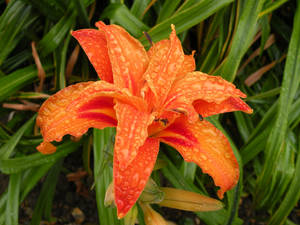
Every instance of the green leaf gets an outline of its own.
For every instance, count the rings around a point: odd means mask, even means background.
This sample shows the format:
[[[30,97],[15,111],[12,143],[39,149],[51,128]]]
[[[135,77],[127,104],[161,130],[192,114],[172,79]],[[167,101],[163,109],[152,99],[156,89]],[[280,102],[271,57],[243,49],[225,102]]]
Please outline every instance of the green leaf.
[[[108,18],[112,20],[123,27],[130,33],[135,37],[139,37],[143,35],[142,31],[147,31],[149,28],[132,13],[130,11],[126,6],[127,5],[123,4],[116,3],[114,4],[110,4],[103,12],[100,19]]]
[[[259,17],[261,17],[265,15],[270,13],[281,6],[283,4],[287,2],[289,0],[279,0],[275,1],[269,1],[267,5],[266,3],[263,9],[259,14]]]
[[[94,172],[95,186],[97,207],[98,211],[99,223],[104,224],[110,224],[119,225],[123,224],[123,220],[118,220],[116,210],[115,208],[108,208],[104,207],[104,201],[107,188],[112,181],[113,172],[112,167],[107,165],[107,158],[109,153],[107,151],[112,152],[113,144],[111,141],[114,134],[114,129],[110,128],[106,128],[102,130],[94,129]],[[102,165],[106,165],[105,167]]]
[[[63,16],[67,8],[67,6],[65,3],[65,1],[55,0],[24,0],[22,1],[26,2],[34,7],[36,11],[42,14],[53,21],[57,21],[58,19],[59,18]]]
[[[80,146],[81,142],[74,143],[70,141],[58,146],[58,147],[56,152],[50,155],[44,155],[40,153],[35,153],[28,156],[16,157],[18,158],[0,160],[0,171],[3,173],[7,174],[16,173],[29,168],[57,161],[57,160],[66,156],[77,149]]]
[[[194,4],[187,8],[178,12],[171,17],[156,25],[154,27],[147,31],[151,37],[154,42],[167,38],[169,36],[171,28],[170,27],[171,24],[174,24],[176,28],[176,31],[178,34],[188,29],[204,20],[213,14],[233,1],[234,0],[204,0]],[[144,45],[148,45],[146,38],[142,36],[141,40]]]
[[[6,205],[5,216],[6,216],[5,220],[5,224],[8,225],[18,225],[18,216],[19,200],[20,192],[21,174],[19,173],[15,174],[12,174],[10,177],[8,189],[8,196]]]
[[[24,124],[9,140],[5,145],[1,146],[0,151],[0,159],[3,160],[7,159],[10,157],[18,143],[26,130],[30,128],[33,124],[35,120],[36,117],[34,116]]]
[[[266,153],[266,163],[263,168],[261,175],[259,176],[256,191],[256,202],[258,205],[258,207],[262,207],[267,199],[265,199],[266,194],[274,191],[275,186],[274,185],[273,179],[276,179],[276,174],[274,174],[274,171],[277,166],[277,161],[280,154],[280,148],[283,144],[285,140],[287,132],[288,126],[288,117],[291,111],[292,103],[299,85],[300,79],[300,63],[299,65],[300,57],[300,6],[298,5],[296,13],[294,19],[294,27],[291,39],[289,46],[287,58],[284,73],[283,81],[280,94],[278,110],[276,120],[272,130],[271,134],[267,140],[265,153]],[[268,189],[264,188],[269,185]],[[272,186],[269,186],[271,182]]]
[[[56,63],[58,65],[56,73],[57,75],[57,79],[56,79],[58,84],[57,85],[58,89],[60,90],[66,87],[66,73],[65,75],[66,70],[67,52],[71,38],[71,35],[67,35],[67,36],[61,46],[57,48],[54,54]]]
[[[45,219],[49,220],[51,215],[52,204],[56,186],[63,162],[63,159],[61,159],[56,163],[54,165],[49,172],[45,181],[44,182],[40,193],[33,213],[31,223],[29,224],[33,225],[40,224],[41,220],[41,219],[45,214]]]
[[[9,2],[9,3],[4,12],[0,18],[0,50],[1,48],[0,55],[0,66],[6,58],[10,53],[16,46],[24,35],[24,31],[37,19],[37,16],[32,13],[31,7],[20,1],[13,0]]]
[[[296,166],[294,176],[285,196],[279,207],[271,218],[268,224],[271,225],[284,224],[285,221],[288,216],[296,205],[300,198],[300,172],[299,174],[300,168],[300,149],[298,145],[298,154]],[[300,141],[298,137],[298,142]]]
[[[166,0],[164,3],[162,8],[160,12],[157,20],[156,23],[159,23],[163,21],[172,16],[172,15],[176,9],[179,4],[180,4],[180,0]]]
[[[74,5],[78,15],[80,24],[84,27],[86,28],[90,27],[90,24],[86,8],[85,9],[84,1],[78,0],[73,0]]]
[[[258,94],[253,96],[247,97],[246,99],[247,103],[248,101],[252,102],[253,101],[254,103],[256,99],[261,99],[273,97],[279,94],[280,94],[280,89],[281,91],[280,87],[276,87],[278,88],[275,88],[271,90],[261,93]]]
[[[37,70],[35,66],[27,66],[27,67],[17,70],[6,76],[1,78],[0,79],[1,86],[0,87],[0,102],[4,100],[8,97],[22,88],[36,79],[37,79]],[[52,67],[46,65],[44,68],[45,72],[50,71],[48,70]]]
[[[196,173],[197,165],[195,163],[183,161],[181,167],[181,171],[185,178],[186,179],[192,182],[194,181]]]
[[[59,46],[58,45],[62,43],[66,35],[71,35],[67,32],[70,32],[75,19],[75,13],[73,12],[69,12],[70,10],[66,12],[65,16],[62,17],[56,25],[52,27],[50,31],[46,34],[38,44],[38,51],[40,52],[41,56],[46,56]]]
[[[258,27],[257,26],[258,16],[263,6],[264,0],[255,0],[251,1],[245,1],[245,4],[242,10],[241,15],[239,19],[238,26],[233,38],[232,45],[228,55],[226,58],[225,63],[221,66],[219,70],[215,71],[215,74],[221,74],[223,78],[227,80],[232,82],[235,78],[238,67],[252,40]]]
[[[150,0],[137,0],[133,1],[133,4],[130,10],[132,14],[138,18],[141,18],[143,15],[143,13],[147,7],[150,2]]]
[[[51,162],[53,163],[47,163],[40,166],[35,167],[27,169],[28,170],[24,171],[22,178],[21,189],[20,203],[24,201],[24,200],[28,194],[34,187],[39,181],[49,170],[54,164],[56,162]]]

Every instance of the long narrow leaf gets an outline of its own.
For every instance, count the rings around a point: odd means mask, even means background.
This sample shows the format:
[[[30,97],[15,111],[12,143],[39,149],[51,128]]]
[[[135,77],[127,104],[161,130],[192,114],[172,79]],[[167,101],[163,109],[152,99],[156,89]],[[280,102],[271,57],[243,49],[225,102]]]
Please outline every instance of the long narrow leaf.
[[[300,63],[299,65],[300,57],[300,5],[298,5],[296,13],[294,19],[294,27],[288,51],[287,59],[285,67],[284,74],[283,82],[280,95],[278,112],[276,120],[270,136],[267,141],[266,150],[266,162],[268,162],[264,167],[260,177],[258,178],[258,182],[256,190],[256,202],[259,203],[259,207],[263,207],[263,199],[267,192],[272,192],[275,187],[271,186],[268,190],[264,187],[269,186],[270,182],[274,179],[274,169],[277,165],[277,160],[280,153],[280,148],[284,142],[288,126],[288,117],[291,111],[292,103],[299,85],[300,79]]]
[[[27,129],[32,126],[32,125],[35,120],[35,116],[34,116],[24,124],[9,140],[7,143],[0,148],[0,159],[8,159],[12,153],[22,136]]]
[[[1,160],[0,161],[0,171],[3,173],[7,174],[16,173],[29,168],[45,164],[54,162],[63,157],[64,157],[74,151],[80,146],[81,142],[74,143],[72,142],[66,142],[58,147],[56,152],[54,154],[48,155],[44,155],[40,153],[35,153],[28,156],[24,156],[11,159]]]
[[[289,187],[287,194],[286,194],[284,199],[281,203],[278,209],[275,213],[271,218],[268,224],[271,225],[284,224],[285,220],[299,200],[300,198],[300,172],[299,174],[300,168],[300,148],[298,148],[298,154],[296,166],[295,171],[297,171]],[[300,141],[299,139],[298,137],[298,141]]]
[[[9,185],[8,190],[8,196],[7,201],[5,215],[6,213],[6,221],[5,219],[6,225],[18,225],[18,212],[19,202],[20,192],[21,174],[19,173],[16,174],[12,174],[10,177]]]
[[[186,30],[199,23],[219,10],[227,5],[234,0],[204,0],[190,6],[190,7],[177,13],[171,17],[158,24],[149,30],[148,33],[151,37],[153,41],[158,41],[168,37],[170,33],[170,25],[173,24],[176,26],[176,33],[180,33]],[[147,39],[144,37],[142,37],[141,40],[143,44],[147,44]]]
[[[94,129],[94,173],[96,196],[97,203],[99,222],[101,224],[112,224],[119,225],[123,224],[123,221],[117,219],[116,208],[106,208],[104,205],[104,201],[107,188],[112,181],[113,172],[111,166],[107,165],[109,154],[109,150],[111,153],[112,147],[112,136],[114,132],[112,128],[107,128],[103,130]]]
[[[0,90],[0,102],[7,98],[9,96],[16,92],[22,88],[36,79],[37,79],[37,70],[35,66],[29,66],[15,71],[8,75],[1,78],[0,79],[0,85],[1,83]],[[48,66],[44,66],[44,70],[47,72],[52,67]]]
[[[257,30],[257,26],[258,16],[263,6],[264,0],[255,0],[251,1],[246,1],[241,14],[236,32],[233,37],[232,46],[228,55],[225,62],[219,70],[214,73],[217,74],[221,74],[223,78],[227,80],[232,82],[235,78],[237,70],[242,58],[246,52]]]

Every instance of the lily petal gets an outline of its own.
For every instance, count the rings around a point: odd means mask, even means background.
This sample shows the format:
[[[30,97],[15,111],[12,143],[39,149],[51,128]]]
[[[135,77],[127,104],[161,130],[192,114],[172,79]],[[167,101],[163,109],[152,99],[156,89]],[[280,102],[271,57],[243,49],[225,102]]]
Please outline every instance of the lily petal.
[[[132,37],[129,33],[119,26],[115,25],[106,25],[102,22],[97,22],[96,26],[105,33],[108,48],[108,52],[112,66],[114,83],[119,87],[123,88],[127,88],[135,95],[139,95],[138,91],[139,91],[143,83],[142,77],[148,65],[148,57],[147,53],[144,48],[139,41]]]
[[[157,156],[159,148],[159,140],[154,138],[149,138],[145,141],[144,145],[139,148],[137,155],[127,168],[125,171],[120,168],[120,163],[118,159],[118,152],[114,152],[114,164],[113,162],[114,170],[114,186],[115,200],[117,207],[118,213],[118,217],[121,218],[126,214],[135,203],[143,190],[151,173],[155,163]]]
[[[81,30],[73,31],[72,34],[78,41],[81,46],[85,52],[100,78],[101,79],[108,82],[113,83],[113,78],[111,65],[110,60],[108,54],[107,43],[106,38],[104,32],[94,29],[83,29]]]
[[[115,141],[115,146],[114,148],[118,158],[119,166],[120,170],[125,170],[129,164],[133,161],[133,159],[137,156],[139,148],[143,145],[148,136],[148,125],[151,124],[154,118],[151,114],[145,111],[141,111],[133,106],[117,101],[115,108],[118,123]]]
[[[189,123],[186,117],[182,117],[177,119],[174,123],[159,133],[156,137],[159,137],[161,141],[166,143],[178,150],[185,160],[187,161],[196,163],[201,168],[204,173],[208,173],[213,179],[215,184],[220,187],[218,194],[219,198],[223,198],[223,194],[234,186],[237,182],[239,178],[239,167],[230,145],[226,137],[208,121],[198,121],[195,123]]]
[[[165,105],[166,109],[174,109],[179,108],[187,113],[190,118],[190,121],[195,121],[196,116],[196,112],[193,108],[192,103],[197,100],[201,100],[213,105],[214,113],[215,114],[223,112],[222,110],[222,106],[232,105],[227,107],[228,111],[241,110],[248,113],[252,112],[251,108],[240,100],[240,97],[244,98],[247,96],[239,90],[235,88],[233,84],[228,82],[220,77],[216,76],[212,76],[205,74],[201,72],[192,72],[181,78],[176,80],[173,85],[170,91],[167,99]],[[211,115],[208,113],[204,113],[205,109],[200,109],[202,108],[198,105],[202,102],[198,101],[197,108],[202,116],[201,111],[205,115]],[[221,106],[217,107],[219,103]]]
[[[194,57],[195,51],[193,51],[191,55],[184,55],[184,60],[176,76],[179,77],[186,74],[187,73],[192,72],[196,69],[196,65]],[[149,50],[147,53],[149,53],[148,54],[150,60],[156,53],[157,49],[161,49],[162,48],[167,49],[169,48],[171,44],[171,40],[161,40],[153,45]]]
[[[96,112],[87,112],[90,110],[87,106],[86,110],[83,103],[78,107],[75,102],[89,86],[93,85],[94,82],[82,82],[63,89],[52,96],[43,104],[39,111],[37,119],[37,125],[40,126],[44,141],[37,149],[43,153],[47,153],[55,151],[54,147],[46,143],[53,141],[61,141],[62,137],[67,134],[77,137],[79,137],[87,131],[91,127],[102,129],[102,128],[116,126],[117,122],[114,114],[112,98],[101,99],[98,103]],[[91,101],[84,101],[87,104]]]
[[[177,75],[181,70],[182,65],[184,60],[184,55],[180,41],[176,35],[175,27],[172,25],[172,32],[170,36],[170,41],[166,40],[162,41],[155,45],[149,50],[148,54],[151,58],[150,57],[149,65],[146,72],[145,72],[144,76],[150,88],[153,92],[156,98],[156,103],[153,105],[159,106],[165,99]]]
[[[242,111],[248,113],[252,113],[253,111],[244,101],[239,98],[229,97],[229,98],[220,103],[209,102],[202,100],[196,100],[193,104],[194,108],[198,114],[202,115],[203,117],[207,117],[213,115],[221,113],[237,111]]]
[[[129,89],[124,88],[120,88],[113,84],[103,81],[98,81],[94,82],[85,89],[78,98],[74,100],[73,104],[77,106],[75,107],[79,107],[82,105],[88,104],[88,102],[95,98],[106,96],[108,97],[112,97],[117,100],[124,103],[129,104],[142,111],[148,110],[147,109],[147,103],[141,98],[132,95],[130,91],[127,90]]]
[[[196,68],[195,60],[194,57],[195,51],[193,51],[191,55],[184,55],[184,60],[180,70],[177,74],[177,78],[178,78],[190,72],[193,72]]]

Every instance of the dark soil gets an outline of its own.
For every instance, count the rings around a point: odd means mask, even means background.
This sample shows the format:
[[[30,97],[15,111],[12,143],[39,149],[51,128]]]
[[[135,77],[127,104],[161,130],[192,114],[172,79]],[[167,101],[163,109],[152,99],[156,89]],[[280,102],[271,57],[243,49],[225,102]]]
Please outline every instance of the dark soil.
[[[65,159],[63,171],[60,175],[57,184],[52,207],[52,223],[44,222],[41,224],[54,225],[72,225],[79,224],[88,225],[99,224],[98,221],[95,192],[90,189],[94,180],[87,175],[78,179],[77,184],[73,181],[68,181],[67,175],[71,173],[82,172],[81,166],[82,168],[80,152],[78,151]],[[30,224],[32,214],[42,186],[42,180],[31,192],[24,202],[22,203],[20,213],[20,224],[25,225]],[[81,187],[80,190],[77,190],[80,183]]]

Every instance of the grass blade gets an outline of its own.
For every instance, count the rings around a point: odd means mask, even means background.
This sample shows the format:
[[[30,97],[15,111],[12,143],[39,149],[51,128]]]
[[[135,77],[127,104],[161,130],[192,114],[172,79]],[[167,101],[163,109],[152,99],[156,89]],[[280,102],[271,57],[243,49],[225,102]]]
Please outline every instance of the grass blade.
[[[164,3],[157,20],[156,23],[159,23],[170,17],[173,14],[180,2],[180,0],[166,0]]]
[[[12,174],[10,177],[9,185],[8,190],[8,195],[6,207],[5,216],[6,216],[5,223],[7,225],[18,225],[18,214],[19,200],[20,192],[21,174],[19,173],[15,174]]]
[[[29,66],[15,71],[8,75],[1,78],[0,79],[1,86],[0,87],[0,102],[8,98],[8,97],[16,92],[22,88],[36,79],[37,79],[37,71],[35,66]],[[48,66],[44,66],[44,70],[47,72],[52,67]]]
[[[300,175],[299,170],[300,172],[300,149],[298,146],[298,155],[297,160],[294,177],[292,180],[291,184],[290,184],[286,195],[285,196],[278,209],[275,213],[271,218],[268,224],[271,225],[284,224],[288,215],[289,215],[292,210],[299,200],[300,198]],[[298,141],[300,141],[299,139],[298,137]]]
[[[108,18],[114,21],[118,24],[119,24],[123,27],[131,34],[136,37],[139,37],[143,35],[143,31],[147,31],[149,28],[141,21],[131,12],[130,11],[125,4],[114,3],[116,4],[111,4],[104,10],[100,19]]]
[[[118,220],[117,217],[116,208],[108,208],[104,206],[104,202],[106,190],[108,186],[112,181],[113,172],[111,166],[107,164],[109,160],[108,158],[110,153],[112,153],[113,144],[112,143],[112,138],[114,133],[114,129],[110,128],[105,129],[101,130],[94,129],[94,172],[95,186],[97,205],[99,221],[100,224],[110,224],[119,225],[123,224],[123,220]]]
[[[31,223],[29,224],[33,225],[40,224],[41,219],[45,214],[45,218],[48,220],[50,219],[52,204],[53,199],[57,182],[58,181],[58,177],[62,167],[63,161],[63,159],[60,159],[52,168],[49,172],[46,179],[43,184],[42,189],[40,193],[33,213]]]
[[[161,40],[168,37],[170,33],[170,24],[175,24],[177,33],[180,33],[186,30],[199,23],[233,1],[234,0],[204,0],[194,4],[187,8],[178,12],[171,17],[158,24],[146,32],[148,32],[154,42]],[[141,40],[144,45],[148,45],[146,38],[142,36]]]
[[[32,126],[34,121],[35,121],[36,116],[34,116],[22,126],[9,140],[7,143],[0,148],[0,159],[8,159],[17,145],[24,133],[24,132]]]
[[[264,167],[262,172],[258,179],[256,191],[256,198],[255,200],[258,206],[258,207],[262,207],[267,199],[264,198],[268,193],[273,192],[275,187],[274,187],[275,182],[272,180],[277,176],[274,173],[274,169],[277,165],[277,161],[280,153],[280,148],[283,144],[286,137],[288,126],[288,117],[291,111],[291,107],[297,90],[299,85],[300,79],[300,63],[299,65],[300,57],[300,5],[298,5],[294,19],[294,27],[291,39],[289,46],[287,58],[284,73],[283,81],[280,94],[278,111],[276,120],[272,130],[271,134],[268,139],[266,145],[266,158]],[[266,185],[271,187],[267,188],[266,189]],[[271,183],[274,186],[270,186],[270,182]]]
[[[221,74],[223,78],[227,80],[232,82],[235,78],[237,70],[242,58],[246,52],[255,34],[257,27],[258,16],[263,6],[264,0],[255,0],[251,1],[245,1],[245,4],[242,10],[237,29],[234,35],[231,48],[229,53],[224,64],[214,74]]]
[[[56,152],[50,155],[44,155],[40,153],[35,153],[28,156],[16,157],[18,158],[0,160],[0,171],[3,173],[7,174],[16,173],[26,169],[45,164],[54,162],[61,158],[62,158],[74,151],[77,150],[81,143],[81,142],[74,143],[70,141],[60,145],[58,147]]]
[[[41,56],[46,56],[58,47],[59,43],[60,45],[64,39],[65,35],[71,35],[67,32],[70,32],[75,19],[75,13],[73,12],[68,12],[71,10],[69,10],[64,17],[62,17],[56,25],[52,27],[50,31],[45,35],[39,43],[38,46],[39,51],[41,52]]]

